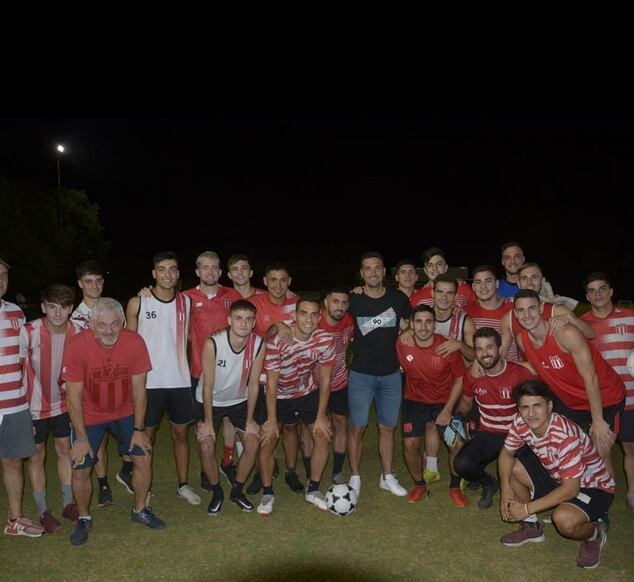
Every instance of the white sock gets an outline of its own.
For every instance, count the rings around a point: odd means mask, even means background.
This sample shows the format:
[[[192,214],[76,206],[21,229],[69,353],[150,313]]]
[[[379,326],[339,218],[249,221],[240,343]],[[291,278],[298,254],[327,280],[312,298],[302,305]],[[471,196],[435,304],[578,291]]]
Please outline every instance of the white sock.
[[[538,521],[537,515],[536,514],[532,514],[528,516],[522,521],[525,521],[529,523],[537,523]]]
[[[430,471],[437,472],[438,470],[438,458],[436,457],[427,456],[426,459],[426,469]]]

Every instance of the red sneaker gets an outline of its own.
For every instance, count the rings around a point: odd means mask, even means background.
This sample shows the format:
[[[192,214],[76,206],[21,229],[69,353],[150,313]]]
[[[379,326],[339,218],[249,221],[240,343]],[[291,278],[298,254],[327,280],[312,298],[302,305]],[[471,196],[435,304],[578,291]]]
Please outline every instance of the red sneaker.
[[[47,534],[54,534],[58,531],[62,529],[62,525],[57,519],[53,517],[50,510],[46,510],[41,514],[39,519],[40,523],[44,528]]]
[[[34,523],[29,519],[23,516],[14,520],[8,519],[5,525],[4,533],[8,535],[23,535],[29,537],[40,537],[45,532],[44,528]]]
[[[70,503],[63,507],[62,517],[69,520],[73,525],[77,523],[79,516],[78,506],[74,503]]]
[[[416,503],[427,497],[429,495],[429,491],[427,489],[426,485],[414,485],[407,493],[407,498],[408,502],[412,503]]]
[[[455,488],[449,488],[449,495],[452,499],[456,507],[466,507],[468,504],[468,499],[459,487]]]

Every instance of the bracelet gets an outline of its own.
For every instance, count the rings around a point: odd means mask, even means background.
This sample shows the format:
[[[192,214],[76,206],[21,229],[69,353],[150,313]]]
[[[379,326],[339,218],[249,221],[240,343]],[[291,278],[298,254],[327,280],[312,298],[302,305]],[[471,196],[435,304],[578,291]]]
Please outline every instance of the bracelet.
[[[530,514],[528,510],[527,503],[525,503],[524,506],[525,506],[526,516],[528,517]]]

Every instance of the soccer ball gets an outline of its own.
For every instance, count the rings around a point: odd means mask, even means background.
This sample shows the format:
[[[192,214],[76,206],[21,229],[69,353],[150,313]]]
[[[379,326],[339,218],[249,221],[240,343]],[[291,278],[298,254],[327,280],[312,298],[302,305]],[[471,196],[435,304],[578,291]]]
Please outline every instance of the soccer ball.
[[[634,352],[632,352],[628,358],[626,363],[626,367],[630,375],[634,378]]]
[[[357,495],[354,489],[349,484],[335,484],[330,487],[326,493],[325,499],[329,511],[334,514],[343,517],[353,512],[357,505]]]

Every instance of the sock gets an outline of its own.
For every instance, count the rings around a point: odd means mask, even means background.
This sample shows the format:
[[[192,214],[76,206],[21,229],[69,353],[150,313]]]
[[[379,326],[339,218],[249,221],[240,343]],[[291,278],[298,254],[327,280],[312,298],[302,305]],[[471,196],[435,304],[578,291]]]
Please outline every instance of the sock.
[[[235,447],[237,453],[239,457],[242,455],[244,448],[242,443],[239,439],[238,441],[237,439]]]
[[[230,494],[232,498],[237,497],[241,495],[244,484],[237,481],[236,481],[233,487],[232,486],[231,494]]]
[[[426,456],[426,469],[430,471],[437,472],[438,472],[438,458],[436,457]]]
[[[274,495],[273,488],[272,484],[271,486],[263,487],[263,495]]]
[[[80,515],[78,518],[78,519],[91,520],[91,516],[89,515]]]
[[[455,475],[451,473],[450,480],[450,488],[459,488],[461,479],[460,476]]]
[[[488,487],[493,485],[493,478],[487,473],[483,471],[479,481],[482,487]]]
[[[333,474],[341,473],[343,470],[343,466],[345,459],[346,452],[341,453],[337,452],[334,452],[333,457]]]
[[[289,467],[285,470],[285,474],[288,475],[295,474],[295,467]]]
[[[223,495],[224,493],[220,484],[220,482],[217,483],[212,485],[214,493],[215,494]]]
[[[222,464],[225,465],[231,464],[233,459],[233,447],[229,447],[225,445],[223,451],[223,457]]]
[[[311,480],[309,482],[308,489],[307,491],[309,492],[314,491],[319,491],[320,481],[315,481]]]
[[[187,485],[188,485],[188,481],[182,481],[184,482],[179,482],[178,485],[178,489],[179,489],[184,486]]]
[[[32,495],[36,505],[37,511],[37,515],[40,516],[48,509],[46,497],[46,490],[42,490],[38,491],[33,491]]]
[[[73,497],[71,484],[66,484],[61,486],[62,491],[63,503],[63,507],[67,506],[68,504],[73,503]]]
[[[133,462],[131,461],[123,461],[122,464],[121,473],[126,474],[131,474],[133,467]]]
[[[538,523],[537,515],[536,514],[532,514],[528,516],[522,521],[532,524],[534,524],[536,528]]]
[[[98,478],[97,479],[99,487],[99,489],[103,489],[105,488],[109,489],[109,485],[107,475],[106,477]]]

